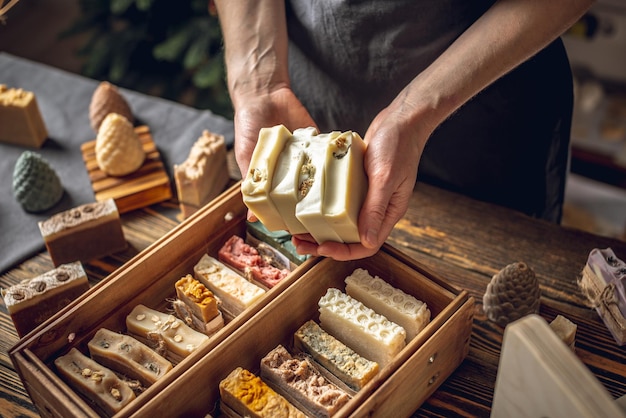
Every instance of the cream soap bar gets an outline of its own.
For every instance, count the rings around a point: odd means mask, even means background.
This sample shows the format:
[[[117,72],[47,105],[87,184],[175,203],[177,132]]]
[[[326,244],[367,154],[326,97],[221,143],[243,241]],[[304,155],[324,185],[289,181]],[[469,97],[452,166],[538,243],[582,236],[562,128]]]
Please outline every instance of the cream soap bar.
[[[312,356],[314,360],[323,366],[347,385],[351,388],[358,391],[375,376],[379,369],[378,364],[363,357],[334,337],[322,329],[316,322],[309,320],[297,330],[294,336],[294,346]]]
[[[87,345],[92,359],[109,368],[130,378],[139,380],[144,386],[150,386],[172,369],[172,364],[166,359],[144,344],[129,335],[124,335],[101,327]]]
[[[261,360],[261,377],[296,406],[305,411],[309,411],[313,416],[328,418],[335,414],[340,408],[348,402],[350,398],[347,394],[325,378],[305,357],[294,357],[280,344]]]
[[[225,140],[223,136],[215,134],[205,130],[202,135],[193,145],[187,158],[182,164],[174,166],[174,174],[178,197],[185,218],[198,209],[208,203],[223,191],[229,181]]]
[[[242,182],[241,188],[244,202],[263,224],[271,230],[284,230],[288,229],[283,221],[280,214],[270,196],[277,160],[284,147],[291,137],[291,132],[281,125],[268,128],[262,128],[259,133],[259,138],[251,159],[248,172]]]
[[[137,337],[140,341],[145,342],[151,341],[156,342],[158,346],[157,352],[163,355],[167,358],[176,362],[189,355],[202,344],[207,341],[209,337],[192,329],[179,319],[171,315],[154,310],[140,304],[136,306],[126,318],[126,324],[128,333]]]
[[[56,268],[34,278],[28,279],[1,291],[6,308],[12,319],[18,335],[22,337],[67,305],[77,297],[89,289],[89,281],[80,261],[61,265]]]
[[[243,277],[216,259],[205,253],[194,267],[194,271],[195,277],[207,287],[219,298],[222,303],[222,308],[233,316],[237,315],[247,308],[251,306],[264,295],[265,290],[258,286],[248,281]]]
[[[135,399],[135,395],[131,388],[112,371],[86,356],[75,348],[72,348],[69,353],[54,360],[58,372],[68,383],[73,388],[88,399],[94,402],[108,415],[113,415],[119,411]]]
[[[277,393],[257,376],[245,369],[239,367],[234,370],[224,379],[219,383],[219,389],[221,397],[222,407],[226,406],[234,411],[238,416],[254,418],[306,418],[306,415],[297,409],[283,397]]]
[[[406,331],[400,326],[374,311],[355,299],[335,288],[329,288],[326,293],[318,302],[320,315],[319,315],[321,327],[361,355],[378,363],[382,366],[386,365],[405,347]]]
[[[367,270],[358,267],[352,274],[345,279],[346,287],[346,293],[387,318],[403,327],[407,334],[407,342],[413,339],[430,321],[430,311],[425,303],[399,289],[395,288],[378,276],[372,277]]]
[[[21,89],[9,88],[6,85],[0,84],[0,142],[3,142],[35,148],[41,148],[48,135],[47,130],[38,106],[35,94],[31,92]]]

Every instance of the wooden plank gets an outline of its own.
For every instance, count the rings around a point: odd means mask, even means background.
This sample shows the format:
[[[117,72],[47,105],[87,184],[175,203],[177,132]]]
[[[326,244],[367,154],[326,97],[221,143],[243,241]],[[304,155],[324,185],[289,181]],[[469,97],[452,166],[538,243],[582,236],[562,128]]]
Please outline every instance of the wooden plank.
[[[142,166],[136,171],[128,175],[119,177],[110,176],[101,170],[96,160],[95,140],[84,143],[81,147],[84,163],[90,179],[96,200],[103,201],[109,198],[114,199],[120,213],[125,213],[132,210],[144,207],[170,199],[172,195],[170,180],[161,159],[160,155],[147,126],[139,126],[134,129],[142,144],[146,157]]]

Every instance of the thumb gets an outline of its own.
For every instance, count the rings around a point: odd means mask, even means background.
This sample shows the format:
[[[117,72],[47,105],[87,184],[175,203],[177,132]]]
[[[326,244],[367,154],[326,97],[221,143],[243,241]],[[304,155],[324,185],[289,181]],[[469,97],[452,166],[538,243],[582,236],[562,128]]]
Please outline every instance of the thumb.
[[[359,215],[359,229],[362,245],[368,248],[376,248],[380,247],[386,238],[386,231],[383,231],[383,226],[391,195],[390,188],[384,188],[378,187],[374,184],[370,184],[368,191]]]

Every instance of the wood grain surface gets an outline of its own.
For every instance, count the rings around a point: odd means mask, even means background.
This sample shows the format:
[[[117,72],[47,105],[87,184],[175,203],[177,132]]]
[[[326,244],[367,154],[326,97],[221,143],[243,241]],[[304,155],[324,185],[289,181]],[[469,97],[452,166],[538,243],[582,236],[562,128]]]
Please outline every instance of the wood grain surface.
[[[482,296],[493,274],[512,262],[524,261],[536,272],[542,291],[540,315],[549,322],[560,313],[577,324],[576,354],[614,398],[626,394],[626,347],[619,347],[593,308],[588,307],[577,283],[591,249],[611,247],[619,257],[626,258],[626,242],[602,237],[530,218],[510,210],[470,199],[419,182],[412,199],[407,214],[396,226],[388,242],[447,280],[459,289],[466,289],[476,300],[469,354],[460,366],[422,406],[414,415],[421,417],[489,417],[491,407],[504,329],[487,320],[482,308]],[[122,217],[125,236],[131,245],[128,251],[84,265],[93,285],[176,225],[178,208],[174,202],[165,202],[126,213]],[[0,415],[8,417],[34,417],[38,415],[14,370],[6,351],[17,342],[17,334],[3,304],[0,310],[0,382]],[[42,253],[0,276],[0,287],[6,287],[54,268],[47,253]]]

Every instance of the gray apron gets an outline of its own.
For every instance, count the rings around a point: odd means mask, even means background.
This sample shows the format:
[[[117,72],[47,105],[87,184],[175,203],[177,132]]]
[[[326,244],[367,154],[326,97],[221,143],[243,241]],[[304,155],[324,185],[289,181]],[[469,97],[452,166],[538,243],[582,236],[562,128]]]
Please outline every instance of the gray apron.
[[[440,54],[492,4],[494,0],[390,0],[386,1],[288,0],[287,5],[289,43],[289,68],[292,87],[322,131],[353,130],[363,135],[376,114],[390,103],[400,90]],[[562,42],[558,40],[477,95],[437,128],[428,142],[419,166],[419,180],[555,222],[560,222],[567,169],[573,96],[570,66]]]

